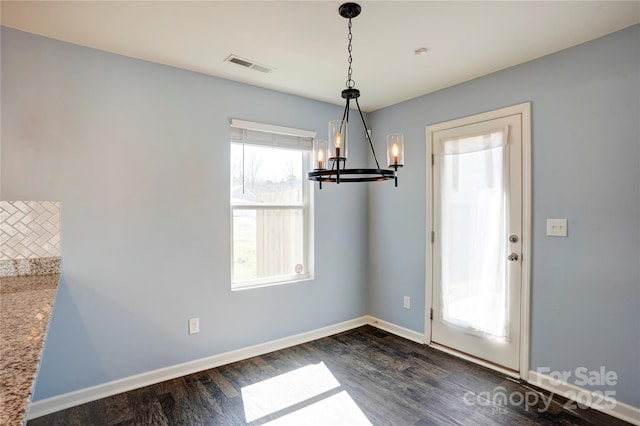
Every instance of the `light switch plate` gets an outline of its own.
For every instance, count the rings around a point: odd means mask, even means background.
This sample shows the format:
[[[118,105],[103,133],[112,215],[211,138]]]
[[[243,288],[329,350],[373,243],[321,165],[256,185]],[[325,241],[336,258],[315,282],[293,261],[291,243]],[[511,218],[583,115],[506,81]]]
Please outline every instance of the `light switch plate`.
[[[567,230],[567,219],[547,219],[547,225],[546,236],[556,236],[565,237],[568,235]]]

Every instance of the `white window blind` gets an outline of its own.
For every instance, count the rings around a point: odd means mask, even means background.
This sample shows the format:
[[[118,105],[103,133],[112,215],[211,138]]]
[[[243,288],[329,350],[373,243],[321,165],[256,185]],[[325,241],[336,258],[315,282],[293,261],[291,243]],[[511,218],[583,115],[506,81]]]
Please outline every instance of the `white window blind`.
[[[272,125],[241,120],[232,119],[231,124],[231,142],[240,143],[250,143],[256,145],[272,146],[293,149],[311,150],[313,140],[316,136],[316,132],[312,131]]]

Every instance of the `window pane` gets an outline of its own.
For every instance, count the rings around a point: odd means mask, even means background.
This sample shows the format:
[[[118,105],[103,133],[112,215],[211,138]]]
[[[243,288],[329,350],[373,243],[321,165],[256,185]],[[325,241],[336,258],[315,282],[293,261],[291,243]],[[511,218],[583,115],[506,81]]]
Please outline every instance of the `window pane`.
[[[288,204],[301,204],[303,200],[302,190],[304,181],[303,176],[303,151],[251,145],[247,144],[231,144],[231,203],[236,204],[261,203]]]
[[[233,257],[234,263],[233,282],[241,282],[264,279],[271,277],[297,275],[304,276],[306,268],[304,264],[304,218],[302,209],[271,209],[267,210],[257,209],[233,209]]]

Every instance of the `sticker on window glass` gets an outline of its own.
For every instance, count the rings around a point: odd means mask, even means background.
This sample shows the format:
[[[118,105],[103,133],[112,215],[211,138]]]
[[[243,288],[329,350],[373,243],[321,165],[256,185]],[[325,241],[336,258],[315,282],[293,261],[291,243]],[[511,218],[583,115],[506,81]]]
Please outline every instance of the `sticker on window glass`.
[[[301,264],[296,264],[295,268],[295,272],[298,274],[301,274],[303,271],[303,265]]]

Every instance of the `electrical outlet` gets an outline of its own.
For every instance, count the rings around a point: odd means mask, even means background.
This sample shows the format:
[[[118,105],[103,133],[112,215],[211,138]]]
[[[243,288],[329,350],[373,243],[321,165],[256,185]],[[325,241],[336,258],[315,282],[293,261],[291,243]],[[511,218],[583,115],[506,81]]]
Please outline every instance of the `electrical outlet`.
[[[411,307],[411,300],[409,296],[404,296],[404,300],[403,305],[405,309],[410,309]]]
[[[193,334],[199,333],[200,329],[199,328],[199,318],[190,318],[188,322],[188,328],[189,328],[188,332],[190,335]]]

